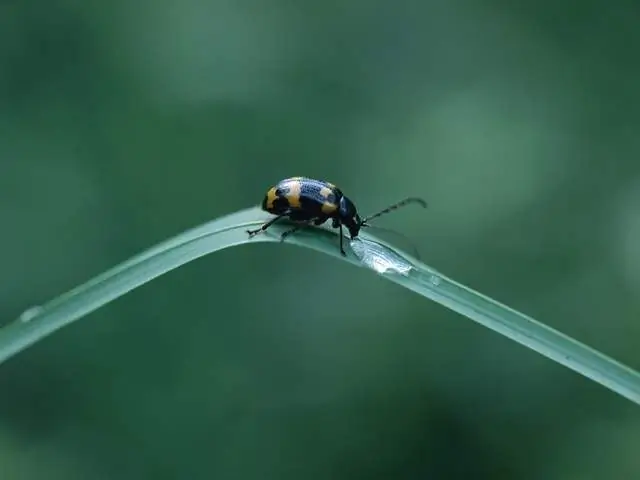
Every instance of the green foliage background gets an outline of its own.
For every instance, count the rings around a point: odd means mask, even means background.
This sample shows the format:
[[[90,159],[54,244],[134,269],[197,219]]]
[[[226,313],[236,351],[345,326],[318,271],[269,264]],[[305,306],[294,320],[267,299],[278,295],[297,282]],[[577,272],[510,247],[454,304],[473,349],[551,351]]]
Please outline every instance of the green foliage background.
[[[409,209],[380,221],[415,240],[425,261],[440,271],[636,367],[640,367],[640,256],[639,7],[635,1],[424,1],[285,2],[176,0],[19,2],[0,3],[0,324],[9,322],[28,307],[50,299],[153,244],[201,222],[259,202],[265,189],[284,176],[307,175],[337,182],[366,214],[406,195],[426,196],[431,210]],[[307,250],[262,243],[217,253],[158,279],[26,351],[0,368],[0,479],[312,479],[395,478],[499,479],[636,478],[640,473],[640,414],[636,406],[599,386],[463,318],[363,271]]]

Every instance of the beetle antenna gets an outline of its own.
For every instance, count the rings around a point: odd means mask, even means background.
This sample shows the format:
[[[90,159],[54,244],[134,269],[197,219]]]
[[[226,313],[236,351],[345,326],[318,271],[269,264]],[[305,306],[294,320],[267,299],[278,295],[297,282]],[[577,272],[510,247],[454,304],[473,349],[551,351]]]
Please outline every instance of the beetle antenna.
[[[392,211],[405,206],[409,204],[416,203],[420,204],[423,208],[427,208],[427,202],[421,198],[415,197],[409,197],[384,209],[374,214],[367,217],[361,221],[361,226],[365,226],[369,221],[375,218],[379,217]]]
[[[389,233],[391,233],[404,240],[406,244],[410,246],[413,253],[416,259],[421,260],[420,254],[417,248],[413,242],[405,235],[395,230],[390,229],[376,226],[368,225],[370,224],[365,224],[364,227]]]

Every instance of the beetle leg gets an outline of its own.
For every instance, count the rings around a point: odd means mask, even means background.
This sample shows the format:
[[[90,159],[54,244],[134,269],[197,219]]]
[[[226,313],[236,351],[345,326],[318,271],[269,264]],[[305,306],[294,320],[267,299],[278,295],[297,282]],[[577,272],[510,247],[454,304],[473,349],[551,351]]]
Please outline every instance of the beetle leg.
[[[346,256],[346,254],[343,247],[343,230],[342,223],[340,223],[339,225],[340,247],[341,255]]]
[[[285,216],[287,214],[282,214],[278,216],[277,216],[263,224],[260,228],[253,230],[248,230],[246,231],[249,235],[250,238],[261,232],[265,231],[268,228],[273,224]]]
[[[290,235],[301,229],[304,226],[302,225],[298,225],[286,231],[281,234],[281,241],[283,241]]]

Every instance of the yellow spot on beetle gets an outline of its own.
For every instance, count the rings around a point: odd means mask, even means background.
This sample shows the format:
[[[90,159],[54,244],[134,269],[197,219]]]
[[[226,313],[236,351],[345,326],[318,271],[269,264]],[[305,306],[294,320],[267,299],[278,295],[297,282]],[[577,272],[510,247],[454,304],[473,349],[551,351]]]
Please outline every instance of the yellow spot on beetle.
[[[320,190],[319,194],[325,198],[325,199],[329,197],[332,193],[332,189],[331,189],[327,187],[322,187]]]
[[[325,214],[331,214],[335,212],[337,208],[336,204],[327,202],[324,202],[321,208],[321,211]]]
[[[270,189],[269,189],[266,195],[267,200],[266,205],[267,210],[270,210],[274,208],[274,203],[278,196],[276,192],[276,188],[274,187]]]
[[[301,208],[300,196],[301,194],[301,185],[299,181],[292,181],[287,184],[288,190],[286,197],[288,201],[290,207],[295,208]]]

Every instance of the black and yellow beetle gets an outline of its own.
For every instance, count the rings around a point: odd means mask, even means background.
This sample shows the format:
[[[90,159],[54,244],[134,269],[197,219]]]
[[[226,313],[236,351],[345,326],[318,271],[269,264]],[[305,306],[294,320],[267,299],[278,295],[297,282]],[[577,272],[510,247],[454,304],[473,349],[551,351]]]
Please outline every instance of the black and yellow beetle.
[[[257,229],[247,231],[250,237],[264,231],[280,219],[285,218],[300,224],[281,234],[283,240],[289,235],[307,225],[314,225],[318,226],[332,218],[332,228],[340,228],[340,252],[344,255],[342,226],[346,227],[352,240],[357,237],[361,228],[369,226],[368,222],[372,219],[411,203],[417,203],[426,208],[427,204],[423,199],[414,197],[407,198],[363,219],[359,215],[355,205],[348,197],[344,196],[341,190],[331,183],[305,177],[292,177],[280,181],[274,186],[268,190],[261,204],[262,209],[276,216]]]

